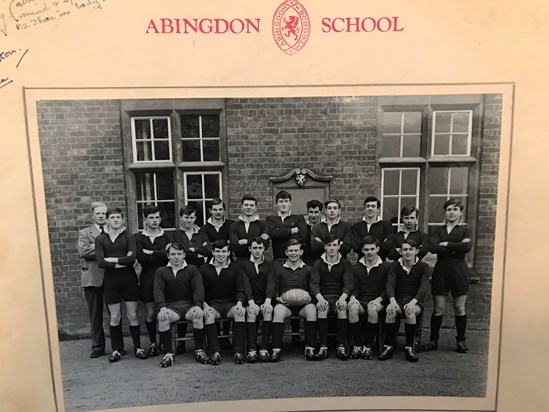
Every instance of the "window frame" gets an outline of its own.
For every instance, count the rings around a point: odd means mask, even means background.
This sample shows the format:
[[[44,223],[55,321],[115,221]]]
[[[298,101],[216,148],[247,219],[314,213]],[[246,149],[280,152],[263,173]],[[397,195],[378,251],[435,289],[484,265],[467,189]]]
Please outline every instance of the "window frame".
[[[421,167],[385,167],[381,169],[382,174],[381,177],[381,193],[380,197],[381,205],[381,211],[380,216],[383,220],[387,220],[383,213],[383,203],[386,197],[391,198],[398,198],[399,205],[397,208],[397,223],[393,224],[392,223],[393,227],[399,227],[401,218],[400,213],[403,206],[401,202],[402,197],[413,197],[413,195],[401,195],[402,183],[402,170],[413,170],[417,171],[416,186],[416,195],[415,193],[416,200],[415,207],[419,208],[421,196],[420,190],[421,190]],[[384,195],[385,171],[399,171],[399,195]]]

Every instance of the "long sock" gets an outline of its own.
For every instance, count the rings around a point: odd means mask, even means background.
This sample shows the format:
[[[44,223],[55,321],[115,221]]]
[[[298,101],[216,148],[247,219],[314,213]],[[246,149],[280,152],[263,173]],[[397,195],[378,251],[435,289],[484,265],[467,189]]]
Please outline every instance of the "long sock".
[[[411,324],[405,323],[406,346],[411,346],[413,349],[414,345],[415,335],[417,327],[417,325],[415,324]]]
[[[369,347],[371,347],[373,343],[374,338],[378,330],[379,324],[380,323],[376,323],[366,322],[365,339],[365,345]]]
[[[180,337],[185,337],[187,330],[187,323],[178,323],[177,326],[177,336]]]
[[[467,317],[468,316],[465,315],[461,316],[455,316],[455,320],[457,335],[457,341],[461,341],[465,340],[465,334],[467,322]]]
[[[263,320],[262,327],[262,336],[261,349],[265,349],[266,350],[268,349],[269,341],[271,336],[272,326],[273,325],[272,321],[267,321]]]
[[[155,321],[151,322],[146,321],[146,328],[147,330],[150,343],[156,343],[156,339],[157,329],[156,325],[157,325]]]
[[[199,329],[195,327],[193,327],[193,337],[195,345],[194,350],[204,349],[204,329]]]
[[[305,346],[314,348],[316,345],[316,337],[317,333],[316,329],[317,325],[317,322],[313,321],[305,321],[304,331],[305,337]]]
[[[113,352],[115,350],[119,350],[119,351],[124,349],[124,345],[122,329],[122,325],[120,324],[116,326],[110,326],[111,344]]]
[[[220,350],[217,334],[217,328],[215,323],[211,324],[209,324],[205,325],[204,330],[205,333],[208,341],[208,351],[211,355],[215,352],[219,352]]]
[[[346,345],[347,340],[348,336],[348,320],[346,319],[338,319],[337,322],[337,331],[338,345]]]
[[[352,323],[350,325],[351,334],[353,337],[355,347],[356,346],[361,347],[365,344],[363,344],[362,333],[361,322],[359,321],[360,322]]]
[[[160,342],[163,347],[165,352],[168,353],[173,353],[172,342],[171,335],[171,331],[169,328],[167,331],[159,332],[160,340]]]
[[[272,334],[273,348],[283,349],[282,348],[282,341],[284,330],[284,323],[274,322],[272,324]]]
[[[328,320],[327,318],[317,319],[318,325],[318,329],[320,342],[321,346],[328,346],[328,331],[329,325]]]
[[[132,339],[134,347],[135,348],[140,348],[140,325],[132,326],[130,324],[130,332]]]
[[[257,324],[254,320],[254,322],[246,322],[246,338],[248,351],[257,349],[256,345],[257,331]]]
[[[385,340],[385,344],[391,346],[395,346],[396,328],[396,323],[386,323],[385,326],[385,333],[386,337]]]
[[[233,353],[244,353],[244,347],[246,331],[246,322],[234,322],[233,327],[234,332]]]
[[[437,316],[434,313],[431,317],[431,325],[430,340],[433,341],[438,341],[439,337],[439,333],[442,323],[443,315]]]

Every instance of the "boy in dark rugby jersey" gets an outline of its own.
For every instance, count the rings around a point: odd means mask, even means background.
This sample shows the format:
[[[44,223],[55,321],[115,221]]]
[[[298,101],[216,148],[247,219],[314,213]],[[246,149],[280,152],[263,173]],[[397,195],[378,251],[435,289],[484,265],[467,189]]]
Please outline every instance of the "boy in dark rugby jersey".
[[[381,259],[384,260],[387,258],[389,248],[387,242],[390,235],[394,232],[392,227],[391,222],[382,220],[379,215],[381,203],[375,196],[368,196],[364,202],[364,216],[362,220],[352,225],[351,237],[352,247],[355,252],[360,256],[361,254],[361,240],[368,235],[373,235],[377,240],[380,249],[378,253]]]
[[[133,266],[136,259],[136,246],[135,239],[123,226],[123,215],[121,209],[117,208],[107,209],[107,230],[95,239],[95,254],[98,267],[105,268],[104,287],[105,301],[108,306],[110,314],[110,324],[111,342],[113,351],[109,358],[109,362],[117,362],[125,354],[121,320],[121,300],[125,302],[126,312],[130,327],[130,332],[133,340],[135,356],[140,359],[146,359],[147,355],[140,345],[140,328],[137,313],[137,309],[139,294],[139,289],[137,276]]]
[[[293,289],[300,289],[309,292],[311,279],[311,267],[305,264],[301,259],[303,251],[301,242],[296,239],[290,239],[287,244],[286,249],[287,261],[282,265],[277,265],[275,271],[275,291],[274,296],[276,301],[278,302],[274,308],[272,331],[272,338],[273,350],[269,361],[275,362],[279,361],[284,331],[284,320],[293,315],[297,315],[306,319],[305,324],[305,358],[308,360],[317,360],[318,356],[314,353],[314,349],[316,338],[316,329],[317,311],[315,305],[311,303],[300,306],[291,307],[282,299],[282,295],[286,292]]]
[[[215,198],[211,201],[211,205],[209,209],[210,217],[204,225],[200,228],[199,232],[206,235],[208,242],[212,243],[220,239],[228,241],[230,236],[230,226],[234,221],[225,217],[226,210],[224,201],[219,198]]]
[[[175,242],[170,245],[168,253],[169,261],[168,265],[157,269],[154,280],[154,298],[159,310],[158,317],[160,339],[166,353],[160,363],[161,367],[169,367],[173,365],[174,359],[171,336],[170,325],[182,319],[193,321],[193,336],[195,344],[195,359],[200,363],[209,363],[209,359],[203,350],[204,342],[203,306],[204,298],[204,288],[201,273],[195,265],[188,265],[185,261],[185,254],[183,245]]]
[[[465,225],[460,225],[464,208],[462,203],[454,199],[449,199],[443,206],[445,213],[446,224],[434,230],[430,238],[430,252],[437,254],[437,260],[432,276],[432,292],[434,303],[434,309],[431,319],[431,329],[430,342],[422,346],[423,351],[437,350],[438,345],[439,333],[442,322],[442,318],[448,293],[452,293],[457,335],[456,340],[456,352],[461,353],[467,353],[468,349],[465,343],[465,335],[467,319],[465,312],[465,305],[469,288],[469,281],[470,271],[464,257],[472,249],[472,230]]]
[[[398,260],[401,256],[400,249],[404,240],[413,239],[418,246],[418,259],[421,260],[428,252],[429,247],[427,234],[419,230],[418,225],[418,219],[419,211],[416,207],[406,206],[401,209],[400,217],[402,223],[398,232],[390,235],[387,241],[388,249],[388,258],[394,261]]]
[[[256,345],[257,329],[257,317],[261,314],[263,319],[262,324],[262,343],[259,358],[263,363],[269,361],[268,346],[271,333],[272,319],[273,310],[272,301],[275,283],[275,266],[274,262],[266,261],[264,257],[265,247],[262,238],[253,238],[250,242],[250,247],[251,256],[249,260],[241,259],[238,262],[242,270],[245,294],[248,304],[246,307],[246,332],[248,351],[246,361],[250,363],[255,363],[258,358]]]
[[[339,251],[341,243],[335,234],[330,234],[325,240],[325,253],[313,265],[311,277],[311,295],[316,298],[317,318],[320,342],[320,348],[318,354],[320,360],[326,359],[328,355],[328,314],[332,313],[337,315],[337,338],[338,342],[337,355],[340,360],[348,360],[346,344],[348,328],[347,313],[347,299],[353,290],[353,273],[351,263],[342,257]]]
[[[277,193],[275,197],[276,205],[278,211],[277,215],[267,216],[266,221],[268,227],[268,231],[272,244],[273,256],[275,260],[280,260],[284,261],[286,257],[285,253],[287,241],[293,238],[305,243],[306,227],[305,219],[300,214],[293,215],[291,210],[292,200],[291,194],[284,190]]]
[[[167,264],[168,260],[166,248],[169,242],[167,235],[160,226],[161,220],[160,210],[155,206],[148,205],[143,210],[144,223],[145,229],[140,233],[134,234],[137,248],[137,260],[141,264],[140,285],[140,293],[141,301],[144,302],[146,310],[146,326],[150,342],[150,346],[147,352],[147,356],[156,356],[158,352],[158,346],[156,340],[156,310],[153,293],[154,285],[154,277],[156,269]]]
[[[242,213],[234,223],[230,227],[230,244],[236,258],[238,259],[242,258],[249,259],[250,255],[249,246],[250,239],[257,237],[262,237],[267,250],[270,240],[268,233],[268,225],[264,220],[260,220],[257,211],[257,199],[253,196],[248,194],[243,196],[241,200],[242,208]]]
[[[303,254],[302,259],[306,264],[312,266],[315,261],[319,259],[324,252],[323,248],[315,251],[312,250],[311,241],[311,232],[314,225],[321,222],[322,218],[323,218],[322,213],[324,206],[320,201],[316,200],[311,200],[306,203],[307,211],[307,215],[305,218],[306,225],[306,230],[304,246],[304,250]]]
[[[361,240],[362,245],[361,250],[363,257],[353,266],[354,288],[348,306],[350,327],[354,340],[354,346],[351,353],[351,358],[356,359],[361,357],[368,360],[372,360],[372,346],[379,324],[379,314],[384,308],[386,293],[386,285],[390,264],[383,261],[378,254],[379,250],[378,240],[373,235],[368,235]],[[363,342],[360,318],[363,314],[367,316],[367,320],[365,332],[365,342]]]
[[[386,291],[389,303],[386,309],[385,330],[386,339],[383,352],[377,357],[381,360],[386,360],[392,357],[393,349],[395,345],[395,339],[401,316],[405,316],[405,333],[406,337],[405,358],[411,362],[416,362],[418,358],[414,349],[417,318],[423,311],[423,300],[427,291],[431,270],[428,264],[419,260],[419,249],[415,240],[408,238],[401,243],[401,257],[390,265]]]
[[[317,252],[324,251],[324,242],[330,234],[334,234],[341,241],[339,252],[345,259],[351,248],[351,224],[341,219],[341,203],[336,199],[329,199],[324,203],[325,209],[325,220],[318,223],[311,229],[311,242],[312,250]]]
[[[225,240],[217,240],[212,246],[213,257],[210,262],[200,266],[205,290],[205,302],[203,306],[204,311],[205,329],[208,340],[208,348],[211,355],[211,364],[216,365],[221,362],[220,350],[215,322],[219,318],[229,318],[234,320],[234,341],[233,348],[235,364],[242,364],[244,360],[245,318],[245,310],[244,306],[245,298],[243,287],[242,274],[238,264],[229,260],[230,251],[229,246]]]
[[[209,243],[207,235],[199,230],[199,227],[195,224],[196,218],[196,211],[192,206],[188,205],[180,209],[179,213],[180,217],[179,224],[179,228],[172,233],[172,241],[182,244],[185,250],[186,257],[185,259],[187,263],[199,267],[205,262],[205,258],[211,255],[211,244]]]

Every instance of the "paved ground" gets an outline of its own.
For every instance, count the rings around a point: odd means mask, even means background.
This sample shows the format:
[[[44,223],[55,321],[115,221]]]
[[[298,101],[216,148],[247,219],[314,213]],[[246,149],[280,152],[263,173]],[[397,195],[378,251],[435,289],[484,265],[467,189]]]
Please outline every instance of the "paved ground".
[[[415,365],[405,361],[402,350],[403,338],[399,338],[400,347],[393,358],[387,362],[358,360],[341,361],[336,358],[334,350],[330,352],[330,358],[321,362],[308,362],[304,360],[302,347],[287,345],[280,363],[234,365],[229,352],[224,352],[224,362],[218,366],[196,364],[190,353],[178,356],[173,367],[165,369],[159,367],[160,356],[145,360],[139,360],[128,354],[119,363],[109,364],[107,357],[89,359],[89,340],[66,341],[61,343],[62,367],[65,403],[67,411],[77,411],[177,403],[272,398],[357,396],[438,396],[483,397],[485,393],[488,339],[488,331],[469,331],[467,343],[471,352],[467,354],[459,354],[454,351],[454,331],[443,329],[438,351],[419,354],[420,360]],[[126,349],[131,348],[131,341],[126,339]]]

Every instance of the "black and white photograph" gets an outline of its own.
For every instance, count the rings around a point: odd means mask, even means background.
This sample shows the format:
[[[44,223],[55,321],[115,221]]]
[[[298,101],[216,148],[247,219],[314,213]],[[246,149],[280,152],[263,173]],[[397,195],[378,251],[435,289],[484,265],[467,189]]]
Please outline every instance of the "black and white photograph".
[[[508,188],[497,185],[510,160],[501,157],[504,93],[449,93],[258,96],[226,93],[226,97],[195,97],[187,90],[178,97],[150,93],[150,98],[91,97],[38,99],[35,104],[41,173],[47,219],[47,238],[52,276],[56,330],[51,351],[59,353],[65,411],[80,411],[224,401],[273,400],[254,410],[318,410],[321,398],[352,399],[364,408],[380,408],[380,399],[410,399],[417,410],[423,397],[433,398],[446,410],[462,410],[461,401],[492,398],[494,381],[498,366],[501,291],[502,270],[495,271],[496,239],[505,229],[495,223],[506,211],[498,202]]]

